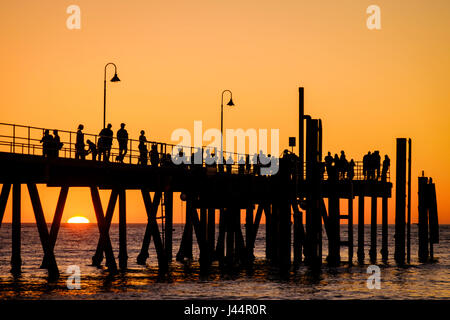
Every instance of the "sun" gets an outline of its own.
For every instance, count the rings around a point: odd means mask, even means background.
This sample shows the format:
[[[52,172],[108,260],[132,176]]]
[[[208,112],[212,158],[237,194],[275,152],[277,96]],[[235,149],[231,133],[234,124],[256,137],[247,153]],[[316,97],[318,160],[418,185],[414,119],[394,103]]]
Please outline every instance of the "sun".
[[[79,216],[75,216],[68,219],[67,223],[80,224],[86,223],[90,223],[89,219],[85,218],[87,217]]]

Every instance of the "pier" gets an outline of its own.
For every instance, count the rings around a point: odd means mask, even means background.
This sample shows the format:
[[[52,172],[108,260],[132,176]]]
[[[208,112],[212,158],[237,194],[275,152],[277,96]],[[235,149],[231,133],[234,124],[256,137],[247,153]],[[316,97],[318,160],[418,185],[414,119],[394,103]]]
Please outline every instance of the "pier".
[[[158,162],[146,165],[139,164],[138,141],[129,139],[128,153],[122,162],[113,161],[119,153],[116,140],[111,153],[111,162],[76,159],[76,132],[58,130],[63,144],[58,157],[43,157],[40,139],[44,128],[0,123],[0,181],[2,188],[0,195],[0,227],[10,193],[12,193],[12,246],[11,265],[13,273],[21,273],[21,185],[26,185],[30,197],[43,250],[42,267],[47,268],[51,277],[58,277],[59,273],[54,250],[66,200],[71,187],[89,188],[99,231],[99,237],[95,254],[92,258],[93,265],[100,265],[103,260],[110,271],[126,270],[129,258],[136,259],[138,264],[145,265],[149,254],[150,242],[154,243],[160,271],[165,273],[173,260],[183,261],[193,259],[192,249],[193,241],[197,241],[200,251],[199,259],[201,272],[206,272],[215,260],[224,268],[253,264],[255,243],[263,214],[266,222],[266,259],[284,274],[304,263],[314,269],[320,269],[325,259],[322,254],[323,232],[327,236],[329,252],[325,260],[328,265],[337,266],[341,264],[341,250],[348,250],[348,264],[352,266],[355,250],[358,264],[366,263],[366,253],[371,264],[377,263],[377,252],[381,251],[382,260],[386,261],[392,251],[388,246],[388,201],[393,195],[389,169],[383,177],[368,180],[363,171],[363,162],[355,162],[353,178],[333,178],[324,168],[322,145],[322,121],[304,114],[303,88],[299,88],[299,144],[297,154],[284,154],[276,160],[279,167],[277,174],[262,175],[256,164],[238,164],[239,158],[248,156],[226,152],[226,157],[234,158],[234,164],[206,164],[203,155],[202,163],[174,165],[168,156],[178,152],[176,145],[148,140],[148,145],[155,145],[158,152]],[[399,176],[398,172],[407,171],[406,139],[397,139],[396,241],[395,256],[397,263],[403,264],[406,256],[405,230],[410,220],[406,221],[406,174]],[[140,190],[148,220],[139,256],[128,257],[126,231],[127,227],[126,194],[128,190]],[[38,183],[51,188],[61,188],[50,230],[48,230],[37,187]],[[172,235],[174,193],[180,193],[185,205],[185,224],[181,243],[174,245]],[[109,234],[112,219],[117,204],[119,208],[119,252],[117,264]],[[370,202],[370,248],[364,248],[364,210],[366,200]],[[377,208],[381,202],[382,219],[381,248],[377,248]],[[99,190],[111,190],[107,205],[100,202]],[[184,147],[183,154],[192,155],[198,150],[192,147]],[[354,238],[353,232],[354,218],[358,214],[358,231]],[[433,206],[431,218],[437,221],[437,210]],[[341,236],[341,230],[346,227],[348,236],[345,240]],[[97,143],[98,135],[84,135]],[[245,216],[245,233],[241,228],[241,220]],[[437,243],[437,232],[433,231],[433,243]],[[215,232],[215,224],[219,223],[219,233]],[[201,150],[205,155],[206,147]]]

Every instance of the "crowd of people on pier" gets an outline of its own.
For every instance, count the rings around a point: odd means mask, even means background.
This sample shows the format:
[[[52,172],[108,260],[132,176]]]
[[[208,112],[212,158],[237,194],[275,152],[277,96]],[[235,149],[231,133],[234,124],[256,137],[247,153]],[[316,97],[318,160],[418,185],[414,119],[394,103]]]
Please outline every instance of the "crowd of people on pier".
[[[193,169],[205,166],[210,172],[231,173],[233,164],[237,165],[237,174],[269,175],[276,172],[272,167],[273,163],[290,168],[289,172],[295,174],[298,163],[298,157],[293,153],[285,150],[279,159],[273,158],[270,154],[266,155],[261,151],[252,155],[238,155],[236,163],[230,152],[227,157],[222,155],[222,160],[216,149],[205,149],[199,148],[188,157],[180,147],[172,160],[172,154],[158,151],[158,144],[152,143],[149,151],[148,146],[149,142],[145,135],[145,130],[140,131],[138,150],[139,154],[137,164],[142,165],[161,166],[172,166],[176,164]],[[75,150],[75,159],[85,160],[89,154],[93,161],[110,161],[114,135],[111,123],[102,129],[99,134],[96,143],[84,137],[84,126],[80,124],[76,133]],[[356,163],[352,158],[349,162],[343,150],[339,154],[332,156],[331,151],[327,153],[321,167],[321,173],[323,178],[326,170],[328,180],[354,180]],[[390,165],[390,159],[386,154],[382,165],[379,151],[369,152],[363,158],[362,176],[364,180],[378,180],[387,181],[387,175]],[[50,134],[50,130],[44,130],[43,136],[41,140],[44,157],[58,157],[63,146],[57,130],[53,130],[53,135]],[[115,157],[115,162],[123,163],[128,150],[129,136],[124,123],[121,123],[120,128],[116,133],[116,139],[118,143],[118,153]]]
[[[333,157],[329,151],[324,160],[324,167],[322,171],[324,173],[325,169],[326,169],[328,180],[353,180],[355,176],[355,162],[352,158],[349,162],[346,158],[345,152],[341,151],[340,157],[337,153]],[[374,151],[373,153],[369,151],[363,158],[363,165],[362,172],[364,180],[378,180],[387,181],[387,175],[390,165],[390,160],[387,154],[385,158],[382,164],[381,174],[380,176],[381,160],[379,151]]]

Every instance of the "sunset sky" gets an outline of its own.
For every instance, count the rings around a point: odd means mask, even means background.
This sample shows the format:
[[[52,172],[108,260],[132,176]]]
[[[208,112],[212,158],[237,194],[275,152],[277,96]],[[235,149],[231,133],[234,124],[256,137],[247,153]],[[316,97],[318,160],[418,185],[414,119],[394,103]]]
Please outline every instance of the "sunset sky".
[[[280,153],[288,144],[288,137],[298,135],[298,86],[305,86],[305,112],[324,121],[324,153],[346,151],[348,157],[359,161],[367,151],[380,150],[382,156],[389,154],[395,177],[395,145],[397,137],[413,138],[412,196],[413,222],[417,222],[417,178],[423,169],[436,183],[440,223],[450,223],[450,89],[450,0],[421,1],[413,0],[329,0],[313,1],[291,0],[227,0],[118,1],[108,0],[20,0],[0,3],[1,76],[0,81],[1,122],[76,131],[78,124],[83,123],[87,133],[97,133],[101,130],[103,111],[103,68],[107,62],[116,62],[121,83],[108,83],[107,118],[116,132],[121,122],[125,122],[130,136],[137,139],[142,128],[147,132],[147,139],[170,142],[171,133],[178,128],[192,129],[194,120],[203,120],[203,128],[220,128],[220,95],[223,89],[232,89],[236,108],[224,110],[225,128],[280,129]],[[63,221],[76,214],[95,220],[89,189],[70,189]],[[139,192],[127,192],[128,222],[147,222]],[[51,221],[56,205],[58,189],[39,186],[47,222]],[[66,27],[67,7],[73,3],[81,7],[81,30],[70,30]],[[381,30],[368,30],[366,8],[373,3],[381,7]],[[34,221],[29,198],[24,187],[22,220],[26,222]],[[182,222],[179,197],[175,197],[175,222]],[[395,197],[389,201],[389,222],[394,223]],[[9,203],[4,221],[11,222],[11,207]],[[108,192],[102,192],[106,208]],[[113,68],[107,70],[109,79],[113,74]],[[367,203],[366,222],[370,216]]]

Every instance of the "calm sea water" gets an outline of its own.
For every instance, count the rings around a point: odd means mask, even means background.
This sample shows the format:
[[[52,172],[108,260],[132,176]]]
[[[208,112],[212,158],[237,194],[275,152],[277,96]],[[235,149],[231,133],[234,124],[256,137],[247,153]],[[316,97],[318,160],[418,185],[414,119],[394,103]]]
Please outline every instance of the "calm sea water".
[[[46,271],[39,268],[43,254],[35,224],[25,224],[22,228],[22,275],[15,279],[10,273],[11,235],[11,224],[3,224],[0,230],[0,299],[296,299],[450,299],[450,225],[440,227],[440,244],[435,245],[435,256],[438,262],[429,264],[420,264],[417,260],[417,226],[412,226],[412,262],[410,266],[402,268],[396,266],[393,260],[393,226],[389,226],[389,262],[383,265],[379,256],[379,265],[381,269],[381,289],[368,289],[366,285],[368,276],[367,265],[350,267],[343,265],[337,268],[328,268],[325,264],[320,275],[312,275],[306,267],[302,267],[288,278],[280,278],[276,270],[271,269],[264,261],[265,252],[264,243],[264,226],[260,227],[255,250],[256,260],[254,269],[237,271],[233,274],[223,274],[215,264],[209,276],[203,277],[199,276],[199,265],[195,261],[189,266],[174,261],[167,276],[158,275],[155,250],[152,244],[147,266],[136,265],[136,258],[139,253],[145,225],[139,224],[128,224],[127,235],[128,239],[129,271],[111,276],[104,269],[91,266],[91,258],[95,250],[98,239],[98,230],[96,224],[80,225],[62,225],[56,245],[55,252],[61,274],[61,278],[55,283],[48,283]],[[65,272],[69,265],[78,265],[81,270],[81,290],[69,290],[65,284],[68,276]],[[174,225],[174,255],[178,251],[183,225]],[[118,250],[118,225],[111,225],[111,239],[117,258]],[[366,262],[368,257],[370,229],[366,225]],[[327,241],[324,233],[324,258],[327,253]],[[381,226],[378,227],[379,239],[378,249],[381,248]],[[344,247],[341,252],[344,262],[348,254]],[[198,256],[198,248],[194,243],[194,258]],[[345,229],[341,235],[345,237]]]

